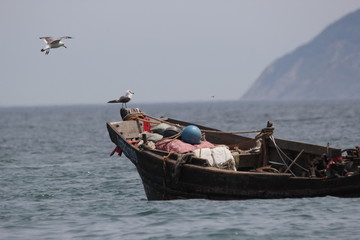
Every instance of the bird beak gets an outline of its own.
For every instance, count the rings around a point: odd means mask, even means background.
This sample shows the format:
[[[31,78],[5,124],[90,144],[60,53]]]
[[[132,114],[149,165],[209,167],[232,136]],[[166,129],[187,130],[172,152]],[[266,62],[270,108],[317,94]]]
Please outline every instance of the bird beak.
[[[64,44],[63,46],[66,48],[67,48]]]

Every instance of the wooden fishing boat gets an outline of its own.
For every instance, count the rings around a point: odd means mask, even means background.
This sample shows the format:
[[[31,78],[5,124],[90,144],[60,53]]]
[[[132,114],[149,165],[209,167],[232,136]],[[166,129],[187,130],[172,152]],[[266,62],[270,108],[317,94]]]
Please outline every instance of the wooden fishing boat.
[[[345,150],[274,138],[272,134],[274,129],[271,123],[257,132],[258,134],[253,138],[241,136],[239,132],[229,133],[191,123],[168,118],[157,118],[149,116],[138,109],[122,108],[120,112],[123,120],[116,122],[108,122],[107,127],[111,140],[116,146],[113,152],[122,153],[135,165],[142,180],[147,199],[153,200],[189,199],[196,198],[222,200],[251,199],[290,198],[330,196],[345,197],[360,197],[360,147]],[[214,145],[213,147],[199,148],[201,152],[207,150],[212,151],[219,146],[231,153],[231,164],[210,164],[209,159],[196,155],[195,151],[185,152],[177,152],[158,148],[156,143],[149,138],[148,132],[161,124],[165,124],[182,129],[187,126],[194,125],[199,128],[208,142]],[[166,139],[170,141],[179,138],[179,134]]]

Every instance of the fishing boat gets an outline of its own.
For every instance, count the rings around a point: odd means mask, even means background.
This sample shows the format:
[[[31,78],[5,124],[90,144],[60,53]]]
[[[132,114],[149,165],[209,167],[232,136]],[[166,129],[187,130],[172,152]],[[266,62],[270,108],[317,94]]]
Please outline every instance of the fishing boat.
[[[148,200],[199,199],[228,200],[290,198],[334,196],[339,197],[360,197],[360,147],[342,150],[328,146],[322,146],[280,139],[273,137],[274,126],[270,121],[259,130],[235,132],[226,132],[192,123],[165,117],[158,118],[149,115],[136,108],[121,108],[120,113],[123,121],[108,122],[107,127],[111,141],[115,144],[115,148],[111,154],[125,155],[135,166],[140,176]],[[242,136],[250,132],[256,134],[253,138]]]

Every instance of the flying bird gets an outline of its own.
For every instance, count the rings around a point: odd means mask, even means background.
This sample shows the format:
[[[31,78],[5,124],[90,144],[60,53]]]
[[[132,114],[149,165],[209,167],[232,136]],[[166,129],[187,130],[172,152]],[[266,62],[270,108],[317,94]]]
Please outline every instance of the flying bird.
[[[46,43],[45,47],[41,49],[41,52],[44,52],[45,50],[45,54],[48,55],[49,53],[51,48],[56,48],[63,47],[67,48],[63,42],[60,40],[65,39],[72,39],[72,37],[68,36],[64,36],[59,38],[45,37],[40,37],[40,39],[44,39],[45,43]]]
[[[131,99],[133,94],[135,93],[130,90],[127,90],[125,94],[125,95],[122,96],[118,99],[112,100],[107,102],[110,103],[122,103],[122,108],[125,104],[125,107],[127,107],[126,103],[128,103]]]

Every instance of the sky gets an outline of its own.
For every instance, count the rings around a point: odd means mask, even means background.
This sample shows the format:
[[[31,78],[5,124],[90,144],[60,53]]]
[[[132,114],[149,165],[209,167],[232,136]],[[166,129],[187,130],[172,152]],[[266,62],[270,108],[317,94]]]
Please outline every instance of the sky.
[[[0,27],[1,31],[0,58],[0,107],[19,106],[100,104],[119,97],[129,89],[135,92],[132,102],[146,103],[238,100],[253,84],[265,68],[275,60],[311,40],[329,25],[347,14],[360,8],[360,0],[177,0],[63,0],[59,1],[37,0],[0,0]],[[63,40],[68,48],[51,49],[49,56],[39,51],[46,44],[38,37],[47,36],[58,37],[66,35],[74,38]]]

